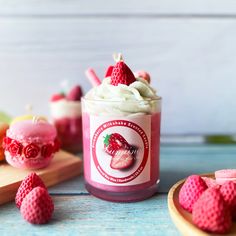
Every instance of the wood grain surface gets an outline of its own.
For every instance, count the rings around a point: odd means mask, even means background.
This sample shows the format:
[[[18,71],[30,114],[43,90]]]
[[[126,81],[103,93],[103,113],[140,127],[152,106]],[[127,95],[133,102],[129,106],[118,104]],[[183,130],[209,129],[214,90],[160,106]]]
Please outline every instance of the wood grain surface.
[[[61,151],[57,153],[56,152],[55,156],[49,166],[47,168],[32,171],[36,173],[37,173],[48,187],[77,176],[82,173],[82,160],[78,157],[63,151]],[[1,162],[0,167],[0,205],[13,200],[15,197],[16,192],[22,181],[32,170],[24,170],[15,168],[6,163]]]

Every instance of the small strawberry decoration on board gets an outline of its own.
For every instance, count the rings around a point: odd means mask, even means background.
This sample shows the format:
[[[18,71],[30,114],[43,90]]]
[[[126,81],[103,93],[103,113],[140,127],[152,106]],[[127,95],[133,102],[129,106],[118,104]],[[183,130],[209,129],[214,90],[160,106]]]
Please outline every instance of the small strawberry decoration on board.
[[[35,224],[44,224],[48,222],[51,218],[54,210],[54,204],[52,199],[49,194],[47,189],[43,181],[42,180],[36,173],[32,172],[27,176],[25,178],[18,189],[15,199],[16,206],[20,209],[21,214],[24,219],[30,223]]]
[[[30,191],[32,191],[32,189],[39,186],[45,188],[46,190],[46,187],[43,182],[42,180],[36,173],[32,172],[27,176],[25,178],[21,183],[20,187],[19,187],[17,192],[16,194],[15,201],[17,208],[20,208],[23,200]]]
[[[123,58],[121,54],[118,54],[118,56],[114,56],[116,63],[112,70],[111,77],[111,84],[115,86],[116,86],[119,84],[129,85],[134,82],[136,81],[136,79],[133,73],[130,69],[124,62]],[[108,74],[110,73],[109,71]]]

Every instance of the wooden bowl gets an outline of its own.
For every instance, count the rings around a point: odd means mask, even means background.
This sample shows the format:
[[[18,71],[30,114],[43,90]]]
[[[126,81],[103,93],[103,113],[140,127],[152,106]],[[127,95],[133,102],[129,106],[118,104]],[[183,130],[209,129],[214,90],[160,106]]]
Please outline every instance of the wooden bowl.
[[[190,213],[189,213],[180,206],[178,198],[181,187],[185,181],[185,179],[176,183],[170,190],[168,194],[168,204],[169,212],[174,223],[183,236],[189,236],[215,236],[220,234],[213,234],[203,231],[195,226],[192,222],[192,217]],[[236,223],[234,222],[230,232],[227,234],[222,234],[224,235],[231,236],[236,235]],[[214,178],[214,174],[210,173],[212,174],[204,174],[199,176],[211,177]]]

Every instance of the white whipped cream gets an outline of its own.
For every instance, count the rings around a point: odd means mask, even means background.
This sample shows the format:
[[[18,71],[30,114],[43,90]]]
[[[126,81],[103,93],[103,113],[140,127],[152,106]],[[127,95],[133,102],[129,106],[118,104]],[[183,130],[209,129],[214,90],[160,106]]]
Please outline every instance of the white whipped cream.
[[[118,86],[114,86],[110,84],[111,80],[110,77],[106,77],[99,86],[93,88],[87,93],[85,97],[86,103],[84,109],[91,114],[102,115],[102,114],[123,115],[137,115],[137,113],[146,114],[160,111],[160,97],[156,95],[156,90],[153,89],[147,81],[141,78],[136,78],[137,80],[128,86],[123,84],[118,84]],[[154,100],[158,100],[158,106],[156,106],[156,101]]]
[[[81,102],[79,101],[69,101],[65,99],[60,99],[62,100],[51,102],[50,105],[51,114],[53,118],[53,119],[68,118],[75,118],[81,116]]]

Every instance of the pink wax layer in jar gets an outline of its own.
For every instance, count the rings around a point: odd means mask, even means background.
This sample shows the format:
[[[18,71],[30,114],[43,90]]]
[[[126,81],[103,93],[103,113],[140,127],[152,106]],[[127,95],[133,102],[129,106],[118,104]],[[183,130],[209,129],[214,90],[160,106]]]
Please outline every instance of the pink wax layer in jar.
[[[51,117],[52,115],[53,122],[57,130],[59,140],[60,140],[62,148],[63,149],[70,152],[75,153],[82,151],[82,123],[81,108],[81,104],[80,100],[82,93],[80,87],[76,86],[69,92],[67,96],[63,94],[57,94],[52,96],[50,103]]]
[[[85,184],[88,191],[95,196],[105,200],[120,202],[129,202],[142,200],[151,196],[156,192],[159,181],[159,158],[160,134],[161,98],[157,96],[155,90],[150,87],[149,83],[139,78],[128,86],[124,85],[112,86],[110,77],[103,79],[102,84],[92,89],[82,100],[83,135],[84,165],[84,170]]]

